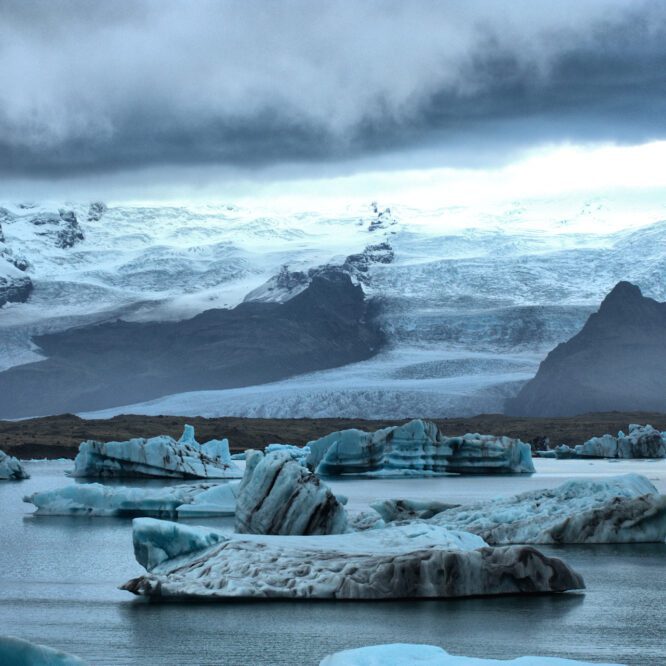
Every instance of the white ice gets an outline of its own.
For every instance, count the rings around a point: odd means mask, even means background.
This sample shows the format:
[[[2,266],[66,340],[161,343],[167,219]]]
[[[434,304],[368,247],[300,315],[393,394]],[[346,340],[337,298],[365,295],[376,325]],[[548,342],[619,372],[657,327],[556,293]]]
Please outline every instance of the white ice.
[[[586,458],[620,458],[624,459],[641,458],[666,458],[666,432],[661,432],[649,425],[630,424],[628,435],[621,431],[615,436],[608,434],[598,437],[594,437],[581,444],[572,448],[566,445],[562,445],[555,450],[556,455],[563,458],[575,457]]]
[[[315,535],[343,533],[347,528],[347,518],[344,508],[324,482],[294,458],[287,449],[265,454],[258,451],[247,451],[245,473],[238,492],[236,507],[236,531],[250,534]]]
[[[50,647],[34,643],[20,638],[7,636],[0,636],[0,664],[7,666],[85,666],[85,662],[81,659]]]
[[[483,594],[558,592],[585,587],[582,579],[563,560],[547,557],[528,545],[488,548],[480,537],[425,523],[408,524],[339,535],[315,536],[283,536],[231,534],[146,518],[134,519],[134,540],[136,559],[149,570],[148,574],[127,582],[122,589],[145,596],[226,598],[231,597],[372,599],[413,597],[460,597]]]
[[[371,433],[355,429],[336,432],[308,443],[310,453],[306,461],[308,465],[322,475],[331,475],[388,472],[461,473],[484,474],[534,473],[530,446],[518,440],[490,435],[468,434],[458,437],[445,437],[432,422],[415,419],[402,426],[386,428]]]
[[[21,480],[30,478],[20,461],[16,458],[11,456],[0,450],[0,480]]]
[[[529,656],[521,657],[511,660],[499,660],[451,655],[440,647],[420,644],[395,644],[378,645],[346,650],[328,656],[320,662],[320,666],[621,666],[617,664],[607,664],[595,663],[551,657],[537,657]]]
[[[608,543],[662,542],[666,539],[666,496],[660,494],[648,479],[635,473],[606,479],[569,481],[553,489],[531,491],[505,498],[498,498],[465,505],[438,513],[429,521],[453,529],[466,530],[482,536],[489,544]]]
[[[183,478],[236,479],[242,477],[242,470],[231,460],[227,440],[214,440],[202,446],[195,441],[192,426],[186,426],[183,436],[179,442],[168,436],[160,436],[147,439],[137,438],[122,442],[106,442],[88,441],[81,443],[75,462],[74,477],[162,477]]]
[[[235,513],[235,495],[239,482],[232,482],[219,485],[203,484],[160,487],[132,487],[103,485],[98,483],[73,484],[62,488],[40,492],[24,497],[24,501],[36,505],[36,515],[131,516],[148,516],[176,518],[193,515],[202,516],[229,516]]]

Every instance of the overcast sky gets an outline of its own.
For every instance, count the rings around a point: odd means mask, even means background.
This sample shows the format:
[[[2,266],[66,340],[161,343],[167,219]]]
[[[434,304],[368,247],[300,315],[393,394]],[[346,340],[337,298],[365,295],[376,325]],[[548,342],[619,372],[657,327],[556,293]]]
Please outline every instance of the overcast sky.
[[[327,177],[364,171],[444,167],[486,169],[507,164],[523,152],[545,144],[639,144],[666,138],[666,3],[635,0],[511,0],[381,1],[344,0],[146,1],[0,0],[0,176],[4,195],[14,186],[25,191],[58,180],[66,190],[72,183],[93,182],[97,190],[120,183],[151,187],[156,179],[194,188],[213,174],[222,179],[265,180],[304,176]]]

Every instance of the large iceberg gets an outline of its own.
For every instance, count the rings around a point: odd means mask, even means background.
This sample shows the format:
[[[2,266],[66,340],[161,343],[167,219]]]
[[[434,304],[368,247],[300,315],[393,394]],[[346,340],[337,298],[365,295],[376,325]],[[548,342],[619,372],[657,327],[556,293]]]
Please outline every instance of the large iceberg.
[[[594,437],[579,445],[572,448],[567,445],[561,445],[555,449],[556,456],[560,458],[620,458],[624,459],[639,458],[666,458],[666,432],[661,432],[650,425],[629,424],[629,434],[619,431],[617,436],[608,434],[598,437]]]
[[[515,544],[601,543],[663,542],[666,538],[666,496],[660,495],[655,487],[644,476],[630,474],[601,480],[572,480],[552,489],[525,492],[514,496],[483,501],[446,510],[434,516],[430,522],[453,529],[465,530],[481,536],[487,543],[495,545]]]
[[[151,597],[372,599],[405,598],[440,598],[523,593],[561,592],[585,588],[582,578],[561,559],[546,556],[532,546],[488,547],[478,536],[424,523],[407,524],[341,535],[303,536],[240,535],[148,518],[137,518],[132,523],[136,558],[150,572],[124,584],[121,589]]]
[[[81,443],[75,462],[73,477],[158,477],[224,479],[238,479],[242,477],[242,470],[231,459],[227,440],[214,440],[202,445],[195,441],[193,427],[186,425],[182,438],[177,441],[168,436],[160,436],[147,439],[137,438],[121,442],[108,442],[88,441]]]
[[[370,646],[342,651],[326,657],[320,662],[320,666],[507,666],[622,666],[618,664],[607,664],[584,662],[554,657],[526,656],[511,660],[500,660],[451,655],[440,647],[420,644],[397,644],[390,644]]]
[[[388,472],[484,474],[534,473],[530,445],[519,440],[491,435],[469,434],[453,437],[444,436],[434,423],[418,419],[401,426],[385,428],[372,433],[354,429],[335,432],[308,443],[309,453],[305,463],[321,475],[355,474],[364,473],[376,474]]]
[[[0,665],[13,666],[85,666],[85,662],[79,658],[47,646],[34,643],[20,638],[0,636]]]
[[[37,508],[36,515],[120,516],[125,517],[150,516],[168,518],[175,518],[193,516],[232,516],[235,512],[235,502],[239,481],[217,485],[205,484],[169,486],[160,488],[143,488],[119,486],[109,486],[96,483],[76,484],[57,489],[34,493],[25,497],[23,501],[34,504]]]
[[[278,451],[264,455],[261,451],[248,451],[246,457],[246,470],[238,492],[236,512],[236,531],[242,533],[284,535],[309,535],[337,534],[347,530],[347,517],[343,506],[324,483],[314,474],[294,459],[288,451]]]
[[[18,459],[7,454],[0,450],[0,480],[21,480],[31,478],[25,470],[21,463]]]

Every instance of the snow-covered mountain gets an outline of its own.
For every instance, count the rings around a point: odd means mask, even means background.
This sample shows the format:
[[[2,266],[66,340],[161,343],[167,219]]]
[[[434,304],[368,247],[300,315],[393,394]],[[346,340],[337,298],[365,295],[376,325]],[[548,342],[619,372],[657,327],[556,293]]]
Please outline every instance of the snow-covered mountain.
[[[501,410],[505,398],[532,376],[548,351],[577,332],[604,296],[620,279],[639,284],[644,294],[663,301],[666,297],[666,224],[663,206],[640,210],[612,199],[520,202],[486,210],[466,207],[431,210],[404,207],[350,206],[340,210],[278,211],[269,207],[224,205],[169,207],[5,204],[0,210],[0,295],[4,278],[29,279],[32,289],[25,299],[10,299],[0,310],[0,369],[40,359],[30,336],[118,318],[144,322],[181,319],[212,308],[232,307],[245,300],[284,301],[302,290],[314,272],[329,264],[343,265],[350,255],[361,256],[346,267],[368,296],[382,300],[380,322],[388,343],[373,359],[258,386],[173,395],[130,407],[114,408],[102,414],[126,412],[198,414],[207,415],[400,417],[417,415],[440,416]],[[27,262],[22,271],[8,257]]]

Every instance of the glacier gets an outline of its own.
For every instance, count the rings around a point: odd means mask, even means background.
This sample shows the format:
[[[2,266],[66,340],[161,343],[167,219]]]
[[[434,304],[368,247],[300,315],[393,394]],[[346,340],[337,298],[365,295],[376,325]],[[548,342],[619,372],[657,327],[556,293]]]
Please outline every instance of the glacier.
[[[646,477],[635,474],[628,474],[606,479],[569,481],[553,489],[531,491],[504,498],[497,498],[445,510],[431,518],[430,522],[452,529],[465,530],[478,535],[491,545],[522,544],[625,543],[663,542],[666,538],[666,496],[660,494]]]
[[[666,458],[666,432],[661,432],[650,425],[630,424],[628,435],[621,431],[615,436],[608,434],[598,437],[593,437],[582,444],[571,447],[567,445],[561,445],[555,448],[555,455],[560,458],[620,458],[624,459],[639,458]]]
[[[218,485],[204,484],[169,486],[160,488],[150,487],[128,487],[93,483],[73,484],[62,488],[34,493],[23,498],[24,502],[33,504],[37,507],[35,515],[119,516],[124,517],[149,516],[168,518],[181,518],[193,516],[233,516],[235,512],[235,503],[239,482],[231,482]]]
[[[10,456],[1,450],[0,451],[0,480],[22,480],[30,478],[30,476],[17,458]]]
[[[321,475],[330,475],[390,472],[484,474],[534,473],[530,446],[519,440],[491,435],[469,434],[457,437],[444,436],[433,422],[415,419],[404,425],[382,429],[372,433],[354,429],[331,433],[307,444],[310,452],[306,460],[307,465]]]
[[[168,436],[159,436],[151,438],[137,438],[122,442],[106,442],[90,441],[82,442],[75,460],[75,465],[72,477],[152,477],[228,479],[242,479],[242,471],[231,459],[227,440],[214,440],[202,445],[195,441],[193,427],[186,425],[181,439],[177,441]]]
[[[347,517],[343,505],[318,477],[294,459],[288,451],[276,451],[265,455],[261,452],[249,450],[246,454],[246,469],[237,495],[235,529],[241,533],[281,535],[314,535],[339,534],[347,530]]]
[[[6,202],[2,219],[6,250],[25,255],[29,268],[21,273],[36,285],[27,302],[6,304],[0,322],[0,369],[44,358],[29,337],[106,320],[165,321],[187,318],[213,307],[233,307],[288,266],[289,272],[300,272],[362,252],[369,245],[389,241],[395,256],[393,262],[370,265],[363,287],[369,296],[383,299],[382,325],[387,335],[387,348],[370,361],[277,382],[234,389],[180,393],[154,401],[105,410],[105,416],[126,413],[292,417],[343,416],[387,419],[426,414],[434,418],[501,411],[505,400],[534,375],[546,352],[576,333],[607,291],[622,278],[639,285],[645,294],[663,301],[666,296],[664,283],[666,226],[661,209],[618,193],[598,195],[586,193],[566,198],[496,202],[492,207],[450,206],[435,208],[390,204],[397,225],[369,232],[377,214],[358,201],[287,210],[255,202],[181,206],[98,206],[91,215],[88,202],[69,205],[85,235],[73,248],[57,248],[54,237],[37,235],[47,226],[32,223],[43,214],[58,218],[62,204],[25,207]]]
[[[288,536],[229,534],[148,518],[138,518],[133,521],[135,555],[149,573],[126,582],[121,589],[149,597],[173,597],[222,599],[233,598],[341,599],[442,598],[503,594],[557,592],[585,588],[581,576],[559,558],[547,557],[531,546],[487,547],[479,537],[434,525],[423,524],[390,526],[383,529],[337,535],[311,536]]]
[[[38,644],[14,636],[0,636],[0,663],[10,666],[85,666],[85,662],[80,658],[60,651],[50,647]]]
[[[508,660],[499,660],[452,655],[441,648],[436,646],[420,644],[404,644],[397,643],[369,646],[341,651],[328,656],[320,662],[320,666],[381,666],[385,665],[404,666],[621,666],[620,664],[594,663],[554,657],[526,656]]]

